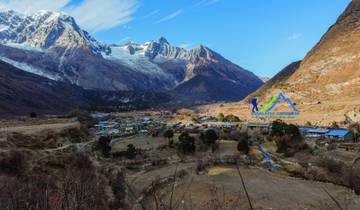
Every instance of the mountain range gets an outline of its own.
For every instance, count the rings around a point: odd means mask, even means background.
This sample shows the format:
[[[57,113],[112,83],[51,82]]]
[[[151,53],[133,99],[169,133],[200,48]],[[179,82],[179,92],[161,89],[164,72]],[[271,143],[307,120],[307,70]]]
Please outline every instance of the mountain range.
[[[141,44],[130,42],[124,45],[116,45],[104,44],[98,41],[78,26],[74,18],[65,14],[47,11],[40,11],[31,15],[25,15],[12,11],[2,11],[0,15],[0,60],[20,69],[55,81],[59,81],[79,86],[85,89],[95,90],[120,91],[163,92],[169,93],[178,99],[201,102],[239,100],[245,97],[263,84],[262,80],[252,73],[231,62],[207,47],[202,45],[190,50],[173,46],[163,37],[156,41],[152,41]]]

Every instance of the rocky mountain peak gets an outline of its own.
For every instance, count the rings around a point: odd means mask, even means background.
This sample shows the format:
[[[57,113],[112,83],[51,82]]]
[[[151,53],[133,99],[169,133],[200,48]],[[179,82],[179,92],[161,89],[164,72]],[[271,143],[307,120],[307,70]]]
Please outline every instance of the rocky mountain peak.
[[[8,11],[0,12],[0,39],[3,44],[13,43],[26,45],[37,48],[48,49],[55,47],[68,48],[72,48],[76,47],[87,48],[91,50],[95,53],[99,53],[106,50],[106,46],[98,42],[78,26],[74,18],[64,13],[54,12],[43,10],[28,15],[20,14],[10,10]]]
[[[170,45],[170,44],[166,38],[165,37],[161,37],[158,42],[161,44],[165,44]]]
[[[203,45],[201,45],[191,50],[190,53],[192,54],[192,58],[198,60],[198,59],[207,60],[209,61],[215,59],[215,57],[216,53],[212,51],[212,50],[207,47]]]

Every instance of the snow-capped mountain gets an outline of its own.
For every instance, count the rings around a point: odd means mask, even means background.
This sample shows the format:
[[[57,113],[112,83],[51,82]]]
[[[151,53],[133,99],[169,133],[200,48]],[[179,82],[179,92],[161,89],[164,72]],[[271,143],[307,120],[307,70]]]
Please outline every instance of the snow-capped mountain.
[[[29,15],[23,15],[12,11],[0,12],[0,60],[26,71],[54,80],[59,80],[78,85],[87,89],[118,90],[163,91],[172,91],[181,96],[195,98],[199,100],[216,100],[241,99],[258,88],[262,84],[261,80],[252,73],[230,62],[217,53],[202,45],[190,50],[173,46],[163,37],[158,40],[139,44],[132,42],[122,46],[101,44],[78,26],[73,18],[65,14],[46,11],[42,11]],[[217,91],[209,91],[214,87]]]
[[[140,44],[130,42],[122,46],[111,46],[109,55],[103,54],[104,58],[120,63],[132,69],[140,71],[156,73],[163,72],[174,76],[176,85],[174,87],[175,93],[192,99],[209,101],[210,100],[235,100],[245,96],[253,91],[262,84],[262,81],[249,71],[243,69],[227,60],[217,53],[202,45],[190,50],[173,46],[162,36],[158,41],[153,41]]]
[[[201,45],[193,49],[189,50],[180,47],[172,46],[163,36],[157,41],[147,42],[143,44],[139,44],[132,42],[127,43],[126,45],[120,46],[112,46],[110,51],[117,50],[121,50],[125,54],[133,56],[141,57],[145,57],[155,63],[162,63],[166,62],[170,60],[175,61],[186,63],[191,63],[193,64],[201,62],[205,62],[216,61],[216,59],[224,59],[219,57],[222,57],[205,46]]]
[[[42,11],[29,15],[25,15],[19,14],[13,11],[0,12],[0,24],[1,28],[0,33],[0,60],[7,62],[23,70],[52,79],[60,80],[81,86],[87,89],[122,90],[166,90],[170,88],[174,85],[174,80],[171,76],[164,74],[153,74],[145,72],[139,72],[117,63],[103,58],[102,54],[106,55],[111,51],[108,46],[97,41],[78,26],[73,18],[65,14],[46,11]]]
[[[35,48],[47,49],[56,47],[73,48],[90,48],[94,53],[99,53],[102,51],[106,51],[106,46],[98,42],[78,26],[73,18],[63,13],[52,12],[48,11],[40,11],[34,14],[26,16],[11,10],[6,12],[0,12],[0,37],[1,43],[7,44],[8,43],[14,43]]]

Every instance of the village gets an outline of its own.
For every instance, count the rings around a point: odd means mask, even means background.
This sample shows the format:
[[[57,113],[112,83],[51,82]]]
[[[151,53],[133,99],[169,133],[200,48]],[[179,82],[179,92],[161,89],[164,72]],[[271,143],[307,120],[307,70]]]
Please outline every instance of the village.
[[[121,115],[117,114],[113,115],[109,113],[93,113],[92,116],[98,120],[98,124],[94,125],[97,136],[107,136],[112,138],[127,137],[135,135],[156,136],[162,135],[167,129],[172,129],[178,133],[186,132],[193,133],[200,133],[210,129],[221,129],[230,132],[243,127],[247,129],[259,129],[263,132],[270,133],[272,127],[271,123],[241,121],[237,116],[229,121],[224,120],[220,120],[214,117],[200,116],[191,116],[191,120],[173,120],[172,114],[168,111],[160,111],[158,112],[143,112],[126,115]],[[329,128],[305,126],[297,126],[302,135],[307,140],[316,140],[328,143],[327,144],[348,144],[358,142],[358,134],[354,134],[354,132],[348,129],[343,128]]]
[[[360,179],[358,171],[360,170],[359,135],[356,129],[329,128],[306,126],[297,126],[278,120],[269,123],[242,121],[239,117],[232,115],[205,116],[188,109],[181,109],[173,111],[155,110],[114,113],[95,112],[89,113],[82,111],[72,116],[66,117],[53,116],[0,122],[1,153],[0,165],[14,174],[14,167],[9,167],[9,160],[12,165],[12,155],[20,155],[16,151],[23,151],[21,155],[26,163],[15,161],[16,165],[31,174],[36,174],[36,166],[41,165],[49,174],[57,174],[64,170],[76,171],[73,161],[85,161],[80,168],[90,164],[92,166],[77,173],[94,173],[108,180],[104,186],[114,190],[97,196],[104,197],[112,196],[115,207],[118,201],[132,209],[176,209],[196,209],[215,209],[209,206],[228,205],[228,209],[248,209],[250,204],[256,209],[271,208],[278,209],[298,207],[319,209],[330,208],[339,208],[337,203],[343,208],[356,209],[360,202]],[[13,191],[21,196],[22,189]]]
[[[198,115],[190,110],[180,110],[174,113],[161,111],[124,113],[120,114],[98,113],[94,114],[101,116],[95,126],[98,137],[110,137],[111,156],[119,160],[129,168],[128,175],[134,186],[134,192],[139,190],[148,185],[147,192],[155,191],[153,184],[154,178],[162,183],[158,190],[159,196],[170,193],[171,177],[179,170],[191,177],[195,166],[195,174],[216,174],[221,177],[219,183],[228,184],[222,179],[230,175],[226,171],[235,169],[230,165],[236,163],[250,167],[249,173],[259,167],[273,174],[280,174],[312,181],[317,181],[335,183],[341,183],[346,186],[359,186],[359,177],[349,180],[343,176],[350,176],[346,170],[360,167],[360,153],[359,134],[349,129],[344,129],[337,127],[329,128],[306,126],[295,126],[300,133],[296,140],[285,140],[291,143],[284,143],[280,140],[273,140],[281,137],[274,137],[275,127],[279,125],[272,123],[250,122],[242,121],[239,117],[231,115],[214,117]],[[182,151],[181,147],[184,136],[189,136],[189,140],[193,139],[195,150],[188,152]],[[211,131],[215,132],[216,144],[207,145],[205,135],[210,135]],[[191,182],[188,178],[184,178],[179,185],[183,186]],[[154,205],[153,200],[144,199],[145,205]],[[130,148],[134,148],[134,155],[126,155]],[[234,192],[234,188],[230,187],[226,191]],[[179,195],[181,186],[174,192]],[[359,188],[351,188],[356,192],[359,192]],[[200,205],[201,201],[191,201],[196,203]],[[204,182],[203,178],[199,179],[199,183]],[[246,177],[250,183],[252,178]],[[255,191],[255,197],[260,195]],[[170,130],[172,135],[167,135]],[[284,183],[278,183],[280,187]],[[270,204],[276,206],[276,202]],[[327,197],[330,196],[323,192]]]

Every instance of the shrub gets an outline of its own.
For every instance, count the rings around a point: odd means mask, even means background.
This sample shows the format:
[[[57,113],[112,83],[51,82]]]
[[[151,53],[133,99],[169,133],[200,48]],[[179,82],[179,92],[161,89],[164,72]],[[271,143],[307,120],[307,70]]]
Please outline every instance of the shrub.
[[[72,164],[74,168],[82,170],[88,170],[93,168],[93,164],[89,156],[84,153],[78,153],[74,155]]]
[[[343,173],[343,169],[345,168],[345,164],[343,162],[336,160],[332,158],[326,157],[322,157],[317,161],[317,165],[326,169],[331,173],[338,175],[342,175]]]
[[[326,175],[320,167],[317,167],[313,166],[309,168],[306,172],[306,178],[307,178],[314,181],[325,181],[327,180]]]
[[[224,122],[225,117],[223,113],[219,113],[217,116],[217,121],[220,122]]]
[[[111,140],[109,137],[100,137],[96,144],[96,150],[100,150],[105,157],[108,157],[110,154],[111,148],[110,144]]]
[[[291,136],[289,137],[293,138],[301,136],[301,134],[298,127],[292,124],[288,124],[290,125],[286,125],[284,129],[285,129],[285,134]]]
[[[114,172],[113,172],[110,178],[112,189],[113,192],[115,197],[114,201],[111,206],[111,209],[130,209],[128,208],[119,208],[125,205],[124,198],[126,198],[127,192],[127,186],[126,177],[123,171],[116,171]]]
[[[277,120],[272,123],[272,130],[270,136],[277,146],[277,152],[280,153],[284,153],[289,157],[293,155],[298,151],[301,150],[306,149],[309,147],[308,146],[303,140],[299,129],[296,125],[290,124],[289,125],[280,120]],[[290,151],[286,151],[290,149],[292,149]]]
[[[192,154],[194,153],[196,149],[195,142],[195,138],[189,135],[189,133],[185,132],[184,132],[179,136],[179,140],[178,149],[181,153],[186,154]]]
[[[277,148],[276,152],[279,153],[285,153],[289,147],[288,141],[289,143],[289,137],[285,136],[281,136],[277,137],[278,136],[274,137],[273,138],[274,142],[275,141]]]
[[[75,156],[71,156],[72,160],[67,162],[68,163],[66,171],[62,171],[54,176],[41,171],[36,168],[26,175],[27,176],[20,177],[5,175],[0,175],[0,209],[108,209],[106,203],[107,196],[105,192],[105,188],[106,184],[101,176],[93,169],[95,168],[85,169],[81,168],[83,163],[87,164],[86,156],[80,154]]]
[[[309,149],[309,146],[306,142],[302,141],[300,143],[299,141],[296,145],[295,143],[294,149],[297,151]]]
[[[296,137],[301,136],[301,134],[297,126],[292,124],[287,124],[281,120],[274,120],[272,124],[272,130],[270,135],[273,137],[276,136],[276,137],[280,137],[286,135],[290,136],[292,138]]]
[[[69,168],[65,173],[65,174],[60,181],[59,190],[63,194],[63,198],[58,201],[62,203],[62,206],[68,206],[67,210],[68,209],[106,209],[106,205],[105,180],[94,169],[90,170],[84,170],[73,168]]]
[[[350,172],[349,173],[348,180],[350,188],[354,190],[354,192],[358,195],[360,195],[360,168],[351,168]]]
[[[332,129],[340,129],[340,127],[336,121],[333,121],[330,127]]]
[[[206,144],[210,145],[215,144],[219,137],[218,136],[214,129],[209,129],[204,132],[200,134],[200,137],[202,141]]]
[[[27,162],[24,154],[19,151],[12,151],[8,153],[3,153],[4,156],[0,159],[0,167],[3,172],[5,172],[17,175],[21,175],[26,171],[27,167]]]
[[[240,118],[232,114],[228,115],[224,118],[224,121],[229,122],[240,122]]]
[[[164,137],[168,139],[169,144],[170,148],[172,146],[174,141],[173,140],[174,135],[174,131],[170,129],[169,128],[166,132],[165,130]]]
[[[239,152],[243,152],[244,154],[248,154],[249,152],[249,145],[248,140],[243,140],[245,139],[241,140],[238,142],[237,149]]]
[[[241,141],[248,141],[249,137],[249,134],[246,132],[239,132],[236,137],[236,140]]]
[[[308,120],[305,124],[305,126],[310,127],[312,127],[312,123],[309,121]]]
[[[295,155],[296,151],[295,150],[291,148],[287,148],[284,152],[283,150],[284,156],[285,157],[293,157]]]
[[[137,151],[134,145],[132,144],[128,144],[130,145],[127,145],[126,157],[130,159],[134,159],[136,156],[137,155]]]
[[[275,120],[274,122],[273,120],[272,126],[272,130],[270,135],[273,137],[275,136],[280,137],[285,135],[285,132],[284,132],[286,125],[287,127],[286,123],[285,123],[281,120]]]

